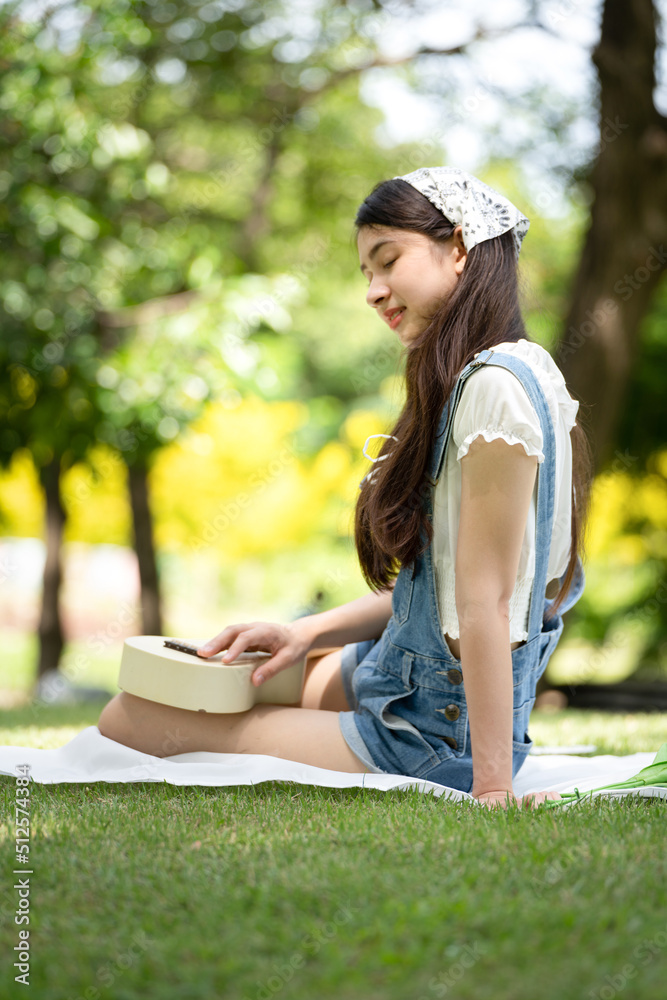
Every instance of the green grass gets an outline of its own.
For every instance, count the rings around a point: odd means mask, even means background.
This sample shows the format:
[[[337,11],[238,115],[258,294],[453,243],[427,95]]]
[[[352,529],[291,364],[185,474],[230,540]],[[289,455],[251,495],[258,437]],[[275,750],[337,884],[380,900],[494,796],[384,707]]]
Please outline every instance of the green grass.
[[[30,996],[45,1000],[137,1000],[142,997],[170,1000],[321,1000],[432,1000],[444,996],[473,1000],[558,1000],[663,997],[667,948],[665,804],[657,800],[594,800],[563,811],[492,812],[414,792],[329,789],[284,782],[245,787],[181,787],[152,784],[31,785],[31,987],[14,986],[12,962],[19,929],[12,921],[18,893],[13,887],[15,781],[0,778],[4,802],[2,835],[3,909],[0,996]],[[537,744],[597,743],[601,752],[656,750],[667,738],[667,715],[624,716],[570,711],[532,716],[531,733]],[[100,704],[81,708],[42,708],[35,718],[29,706],[0,713],[0,744],[58,746],[98,719]]]

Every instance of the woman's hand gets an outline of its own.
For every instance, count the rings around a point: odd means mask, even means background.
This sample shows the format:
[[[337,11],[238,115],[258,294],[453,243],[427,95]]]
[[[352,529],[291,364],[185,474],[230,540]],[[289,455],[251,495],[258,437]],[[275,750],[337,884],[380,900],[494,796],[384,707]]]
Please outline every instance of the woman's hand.
[[[494,808],[500,806],[507,809],[510,804],[516,804],[524,808],[531,808],[538,805],[548,799],[553,800],[557,800],[561,798],[560,794],[555,792],[538,792],[520,797],[516,797],[513,792],[506,789],[487,791],[474,796],[479,802],[489,808]]]
[[[278,673],[303,659],[311,646],[311,642],[297,622],[286,625],[267,622],[253,622],[229,626],[197,650],[198,654],[204,657],[208,657],[226,649],[221,661],[227,663],[232,662],[242,652],[264,651],[272,654],[271,658],[264,662],[251,676],[252,685],[258,686]]]

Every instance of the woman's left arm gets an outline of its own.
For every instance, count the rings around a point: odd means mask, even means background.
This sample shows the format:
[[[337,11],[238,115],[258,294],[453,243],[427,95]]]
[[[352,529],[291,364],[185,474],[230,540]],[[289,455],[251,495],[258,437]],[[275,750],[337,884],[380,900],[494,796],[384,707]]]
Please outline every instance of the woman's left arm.
[[[521,444],[510,445],[502,439],[488,441],[478,435],[461,461],[461,500],[455,571],[460,650],[471,737],[473,765],[472,795],[488,804],[514,802],[512,786],[513,689],[509,618],[510,599],[514,589],[527,519],[537,471],[537,456],[528,456]]]

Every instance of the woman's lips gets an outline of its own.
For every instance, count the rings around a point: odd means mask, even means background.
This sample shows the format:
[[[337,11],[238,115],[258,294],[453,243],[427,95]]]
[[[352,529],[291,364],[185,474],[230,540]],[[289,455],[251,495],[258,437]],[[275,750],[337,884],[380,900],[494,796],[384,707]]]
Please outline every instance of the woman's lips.
[[[389,322],[389,325],[392,330],[396,328],[399,324],[403,316],[405,310],[401,309]]]

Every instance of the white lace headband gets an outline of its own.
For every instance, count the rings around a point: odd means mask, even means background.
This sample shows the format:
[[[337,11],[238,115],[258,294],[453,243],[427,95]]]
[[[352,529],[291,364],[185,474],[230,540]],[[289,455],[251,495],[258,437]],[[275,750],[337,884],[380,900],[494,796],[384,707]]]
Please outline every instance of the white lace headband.
[[[522,241],[530,225],[529,220],[506,198],[474,176],[458,168],[450,167],[421,168],[397,178],[409,183],[429,200],[455,226],[461,225],[463,242],[467,250],[479,243],[491,239],[511,230],[518,257]]]

